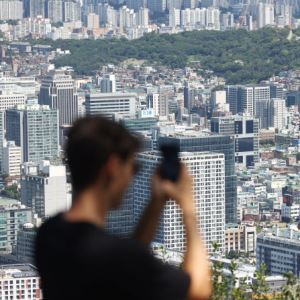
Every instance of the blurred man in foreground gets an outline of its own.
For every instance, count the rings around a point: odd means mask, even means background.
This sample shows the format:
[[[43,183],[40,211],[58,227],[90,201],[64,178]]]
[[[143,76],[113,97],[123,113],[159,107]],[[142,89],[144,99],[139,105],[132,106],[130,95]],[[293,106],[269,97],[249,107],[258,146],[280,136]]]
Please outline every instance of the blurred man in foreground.
[[[197,229],[193,193],[192,180],[183,164],[177,183],[161,179],[158,172],[153,176],[152,191],[152,198],[141,219],[132,239],[121,239],[111,236],[104,231],[106,215],[109,211],[119,207],[123,196],[137,169],[135,155],[140,147],[140,141],[119,124],[100,117],[85,117],[75,123],[69,134],[66,149],[67,162],[70,170],[73,190],[73,204],[68,212],[59,214],[43,224],[38,233],[36,244],[36,263],[39,270],[45,300],[94,300],[99,299],[137,300],[201,300],[208,299],[211,293],[210,268],[205,247]],[[166,202],[171,197],[181,206],[187,239],[187,247],[182,270],[163,264],[151,255],[148,247],[153,239],[159,222],[160,216]]]

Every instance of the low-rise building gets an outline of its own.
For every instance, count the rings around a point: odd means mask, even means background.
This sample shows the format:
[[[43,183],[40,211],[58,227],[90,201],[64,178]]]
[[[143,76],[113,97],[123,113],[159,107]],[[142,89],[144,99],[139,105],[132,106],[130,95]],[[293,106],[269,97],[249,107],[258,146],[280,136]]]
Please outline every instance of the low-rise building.
[[[0,299],[6,300],[7,299],[21,299],[42,300],[42,293],[40,287],[40,280],[39,275],[37,269],[33,265],[27,264],[9,264],[5,265],[0,265],[0,287],[1,285],[0,294]]]
[[[254,226],[234,224],[228,224],[226,225],[225,234],[225,252],[235,251],[238,252],[254,253],[256,248],[256,227]]]
[[[257,266],[264,264],[267,266],[267,270],[273,275],[282,275],[288,272],[291,272],[299,278],[300,276],[300,232],[296,225],[291,225],[287,228],[281,228],[281,229],[277,227],[267,231],[258,234],[257,239],[257,246],[256,250]]]

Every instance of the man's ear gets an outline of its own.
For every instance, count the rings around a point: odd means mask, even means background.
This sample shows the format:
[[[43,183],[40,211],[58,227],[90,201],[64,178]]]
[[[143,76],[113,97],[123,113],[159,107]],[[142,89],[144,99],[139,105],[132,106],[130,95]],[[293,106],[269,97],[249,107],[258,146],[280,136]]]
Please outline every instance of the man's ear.
[[[105,165],[104,172],[105,170],[105,175],[110,178],[112,178],[118,175],[120,163],[120,158],[115,154],[111,154],[107,161]]]

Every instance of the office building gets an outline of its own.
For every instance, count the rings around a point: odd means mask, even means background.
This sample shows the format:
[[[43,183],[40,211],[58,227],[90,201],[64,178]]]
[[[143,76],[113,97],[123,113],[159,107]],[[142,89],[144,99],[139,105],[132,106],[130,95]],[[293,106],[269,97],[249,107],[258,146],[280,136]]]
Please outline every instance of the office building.
[[[22,1],[18,0],[4,0],[0,1],[0,20],[6,21],[7,20],[19,20],[23,18],[23,5]]]
[[[16,248],[14,252],[15,257],[17,258],[18,262],[27,263],[34,263],[35,261],[35,242],[37,231],[37,229],[33,224],[29,223],[25,223],[22,228],[18,231]]]
[[[154,128],[157,127],[158,123],[158,122],[157,118],[151,117],[147,118],[137,118],[133,119],[131,118],[125,119],[127,118],[122,119],[121,122],[127,129],[133,132],[142,131],[149,131]]]
[[[2,159],[3,153],[3,149],[5,141],[5,113],[4,111],[0,111],[0,166],[2,170],[2,165],[3,163]]]
[[[59,126],[67,125],[71,125],[77,119],[78,115],[78,96],[74,81],[71,76],[67,74],[62,70],[56,70],[51,72],[46,76],[42,80],[39,97],[39,104],[44,105],[49,105],[51,109],[57,109],[59,112]]]
[[[72,22],[81,21],[81,9],[80,4],[79,2],[71,1],[65,1],[67,2],[63,2],[63,14],[64,22]]]
[[[150,93],[149,95],[148,93],[146,100],[146,104],[147,108],[153,110],[155,116],[159,116],[159,94],[157,93]]]
[[[226,98],[230,108],[230,112],[234,115],[243,112],[241,100],[241,86],[231,85],[230,86],[226,86]]]
[[[195,99],[195,90],[190,87],[188,83],[185,83],[184,92],[184,108],[187,109],[188,113],[190,113],[193,107]]]
[[[17,239],[17,234],[19,230],[25,223],[32,222],[32,213],[31,209],[23,205],[19,202],[17,200],[13,200],[8,198],[0,198],[0,220],[1,224],[0,237],[0,254],[6,254],[11,253],[13,249],[16,245]]]
[[[284,88],[283,85],[279,84],[273,84],[271,85],[270,86],[270,96],[271,100],[273,98],[279,98],[283,99],[285,96]]]
[[[158,144],[169,143],[176,143],[179,147],[180,151],[185,152],[199,152],[206,151],[219,153],[223,153],[225,157],[225,211],[226,223],[236,223],[237,201],[237,184],[235,170],[235,150],[234,138],[230,136],[214,135],[210,135],[202,133],[196,132],[188,132],[184,133],[178,133],[173,135],[167,136],[161,136],[158,140]]]
[[[229,253],[231,251],[247,253],[255,253],[256,249],[256,227],[254,226],[246,225],[232,224],[228,224],[226,225],[225,234],[225,252]]]
[[[300,267],[299,263],[300,251],[300,233],[296,225],[291,225],[287,228],[275,228],[261,233],[257,235],[257,248],[256,252],[257,266],[260,266],[261,264],[265,264],[269,273],[273,275],[283,275],[289,272],[291,272],[300,279]]]
[[[25,163],[22,165],[21,176],[21,202],[32,209],[33,213],[37,214],[39,218],[43,218],[52,216],[59,212],[66,211],[70,205],[67,194],[66,169],[65,165],[51,165],[49,161],[43,161],[40,165],[32,163]]]
[[[40,286],[40,278],[37,269],[33,265],[29,264],[6,264],[0,266],[1,272],[0,280],[0,284],[2,287],[0,291],[0,299],[6,300],[7,299],[20,299],[43,300],[42,293]]]
[[[21,147],[17,146],[16,146],[14,141],[8,141],[6,145],[6,146],[3,147],[2,161],[2,165],[1,172],[9,176],[19,176],[20,174],[20,167],[22,160],[22,151]]]
[[[251,116],[247,115],[234,115],[236,116],[216,117],[211,118],[211,131],[219,134],[233,136],[235,137],[235,161],[240,164],[244,165],[245,167],[252,166],[259,161],[259,138],[258,133],[259,125],[259,121]]]
[[[102,94],[103,93],[116,93],[116,80],[115,75],[111,74],[109,75],[105,75],[100,82],[100,86]]]
[[[300,92],[298,91],[291,91],[287,93],[287,95],[286,106],[289,107],[294,106],[294,105],[298,107],[298,110],[300,110],[299,107],[300,109]]]
[[[4,76],[0,75],[0,88],[1,94],[5,97],[9,95],[10,94],[14,95],[14,97],[18,95],[22,95],[34,97],[36,93],[36,88],[37,84],[34,76],[28,76],[16,77]],[[22,103],[16,103],[13,105],[18,104],[24,104]],[[1,103],[4,101],[2,100],[0,102]],[[26,45],[23,46],[27,47]]]
[[[259,128],[262,129],[266,129],[272,126],[271,112],[270,110],[271,104],[270,100],[257,100],[255,103],[255,116],[259,121]]]
[[[19,93],[15,93],[9,90],[0,90],[0,111],[4,111],[11,108],[15,107],[16,105],[25,104],[27,97],[25,94]]]
[[[284,99],[280,98],[272,98],[270,102],[270,116],[271,126],[280,131],[281,130],[285,128],[287,123],[287,113],[286,102]]]
[[[224,251],[225,235],[225,196],[224,173],[224,154],[205,152],[182,152],[180,155],[180,160],[185,163],[194,181],[194,195],[198,228],[202,232],[208,251],[212,251],[212,242],[217,242]],[[156,236],[155,241],[164,245],[167,249],[180,251],[184,251],[186,244],[185,233],[181,211],[175,201],[171,201],[166,204]],[[161,160],[160,152],[145,152],[138,155],[138,160],[141,165],[141,170],[137,175],[134,181],[133,188],[134,210],[134,216],[135,222],[137,222],[148,203],[151,193],[151,180],[153,173]]]
[[[63,1],[61,0],[48,0],[46,4],[46,15],[53,23],[62,22],[63,20]]]
[[[98,115],[100,114],[109,117],[121,117],[119,118],[128,117],[134,117],[136,114],[136,94],[132,93],[102,93],[93,92],[86,94],[86,115]]]
[[[212,93],[211,102],[211,113],[220,111],[223,112],[229,112],[230,110],[230,106],[227,102],[226,93],[227,92],[224,90],[219,91],[215,91]]]
[[[58,111],[54,109],[51,109],[47,106],[41,106],[36,104],[34,105],[20,105],[15,108],[6,111],[6,137],[8,141],[14,141],[17,146],[21,147],[22,151],[22,162],[32,161],[35,162],[39,162],[45,159],[52,159],[59,156],[59,142],[58,119]]]
[[[24,13],[24,17],[31,18],[35,18],[38,16],[45,17],[46,0],[23,0]]]

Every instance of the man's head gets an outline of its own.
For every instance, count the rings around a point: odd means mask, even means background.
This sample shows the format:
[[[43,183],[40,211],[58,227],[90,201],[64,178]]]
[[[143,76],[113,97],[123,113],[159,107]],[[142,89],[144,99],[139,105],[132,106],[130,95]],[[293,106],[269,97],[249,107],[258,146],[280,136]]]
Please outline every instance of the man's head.
[[[109,208],[115,208],[119,206],[123,194],[126,190],[131,180],[135,170],[135,162],[134,158],[135,154],[140,148],[140,143],[139,139],[131,134],[120,124],[101,117],[98,116],[94,117],[87,117],[77,120],[69,132],[66,147],[66,155],[67,161],[71,174],[71,179],[75,198],[89,189],[105,191],[109,194]]]

